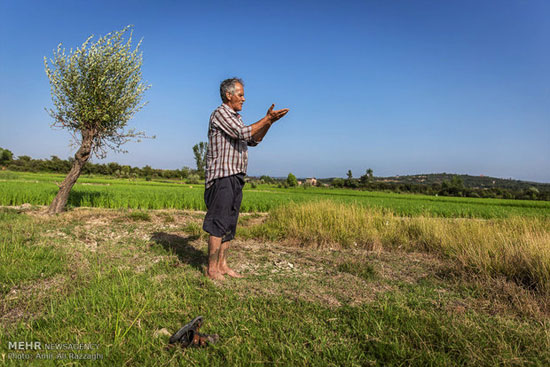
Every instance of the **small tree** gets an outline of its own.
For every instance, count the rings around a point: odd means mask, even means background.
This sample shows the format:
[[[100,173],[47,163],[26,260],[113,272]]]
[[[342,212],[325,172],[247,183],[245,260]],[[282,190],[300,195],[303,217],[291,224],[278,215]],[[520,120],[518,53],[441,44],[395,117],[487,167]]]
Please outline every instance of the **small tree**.
[[[372,181],[373,175],[373,171],[370,167],[368,170],[367,168],[365,175],[364,175],[360,177],[359,181],[361,185],[365,186],[370,182]]]
[[[347,175],[347,179],[345,181],[344,186],[349,187],[356,187],[356,186],[353,180],[353,175],[351,170],[348,170]]]
[[[5,164],[10,163],[13,159],[13,154],[10,150],[6,149],[0,148],[0,164]]]
[[[128,121],[145,105],[141,103],[143,94],[150,86],[143,84],[141,75],[142,55],[139,51],[140,41],[135,49],[131,51],[132,31],[126,42],[123,35],[132,27],[128,26],[121,31],[110,33],[91,44],[92,35],[77,49],[66,54],[59,44],[50,65],[45,56],[44,61],[46,73],[50,81],[52,97],[55,109],[47,110],[54,120],[51,126],[66,129],[72,134],[75,145],[80,146],[76,154],[70,171],[60,186],[58,193],[49,207],[49,213],[58,213],[65,209],[70,191],[80,175],[83,167],[93,153],[100,158],[105,158],[107,148],[120,152],[126,152],[119,147],[125,143],[134,139],[138,141],[145,136],[143,132],[137,132],[133,129],[125,130]]]
[[[206,142],[201,142],[193,146],[193,151],[198,173],[201,178],[204,179],[205,175],[206,160],[207,144]]]
[[[373,171],[370,167],[369,169],[367,169],[366,173],[370,181],[371,179],[372,181],[373,175]]]
[[[201,182],[201,178],[196,174],[190,174],[187,179],[187,183],[192,184],[199,184]]]
[[[181,169],[180,174],[181,174],[180,178],[182,179],[186,179],[189,176],[190,172],[190,168],[186,166],[185,166]]]
[[[532,186],[525,190],[526,195],[531,199],[533,200],[537,198],[540,194],[540,192],[536,187]]]
[[[293,187],[298,186],[298,182],[295,176],[291,173],[289,173],[287,177],[286,183],[287,181],[288,186]]]

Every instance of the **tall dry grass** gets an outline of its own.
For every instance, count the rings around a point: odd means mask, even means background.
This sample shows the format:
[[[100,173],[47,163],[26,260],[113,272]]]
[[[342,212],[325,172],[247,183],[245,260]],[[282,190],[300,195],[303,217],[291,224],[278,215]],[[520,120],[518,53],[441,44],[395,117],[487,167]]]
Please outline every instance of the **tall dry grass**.
[[[320,246],[359,246],[371,249],[396,248],[434,252],[453,259],[468,270],[492,275],[501,274],[531,289],[535,289],[543,293],[550,294],[550,220],[542,218],[529,218],[515,217],[494,220],[437,218],[428,216],[410,217],[399,217],[388,211],[368,209],[355,205],[348,205],[326,201],[290,205],[279,208],[271,212],[268,220],[258,230],[255,234],[296,240],[305,245]]]

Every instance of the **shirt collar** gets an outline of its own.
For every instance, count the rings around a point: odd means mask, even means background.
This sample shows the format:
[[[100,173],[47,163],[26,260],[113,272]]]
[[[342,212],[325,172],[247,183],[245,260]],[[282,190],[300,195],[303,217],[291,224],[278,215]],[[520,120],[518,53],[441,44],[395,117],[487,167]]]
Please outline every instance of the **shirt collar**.
[[[237,116],[241,116],[240,115],[239,113],[235,111],[225,103],[222,103],[222,107],[224,107],[227,111],[232,113]]]

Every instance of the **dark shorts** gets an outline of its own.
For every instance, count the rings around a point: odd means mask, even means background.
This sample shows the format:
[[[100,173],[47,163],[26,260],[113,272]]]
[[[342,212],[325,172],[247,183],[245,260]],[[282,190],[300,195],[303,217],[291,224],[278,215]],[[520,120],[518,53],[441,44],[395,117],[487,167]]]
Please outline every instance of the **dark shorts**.
[[[203,229],[211,235],[217,237],[221,237],[223,243],[233,239],[235,235],[242,198],[242,190],[245,183],[244,178],[244,173],[216,179],[215,179],[212,185],[204,191],[204,198],[207,209],[207,213],[204,220]]]

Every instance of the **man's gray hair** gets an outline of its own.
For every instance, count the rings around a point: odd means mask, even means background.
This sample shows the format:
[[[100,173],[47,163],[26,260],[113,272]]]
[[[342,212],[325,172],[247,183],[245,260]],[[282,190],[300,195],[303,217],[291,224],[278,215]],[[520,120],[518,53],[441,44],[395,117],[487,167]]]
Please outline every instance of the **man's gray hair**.
[[[227,102],[226,93],[234,94],[235,92],[235,87],[236,83],[240,83],[244,88],[244,82],[239,78],[233,77],[235,78],[230,78],[225,80],[221,82],[220,87],[220,95],[223,102]]]

